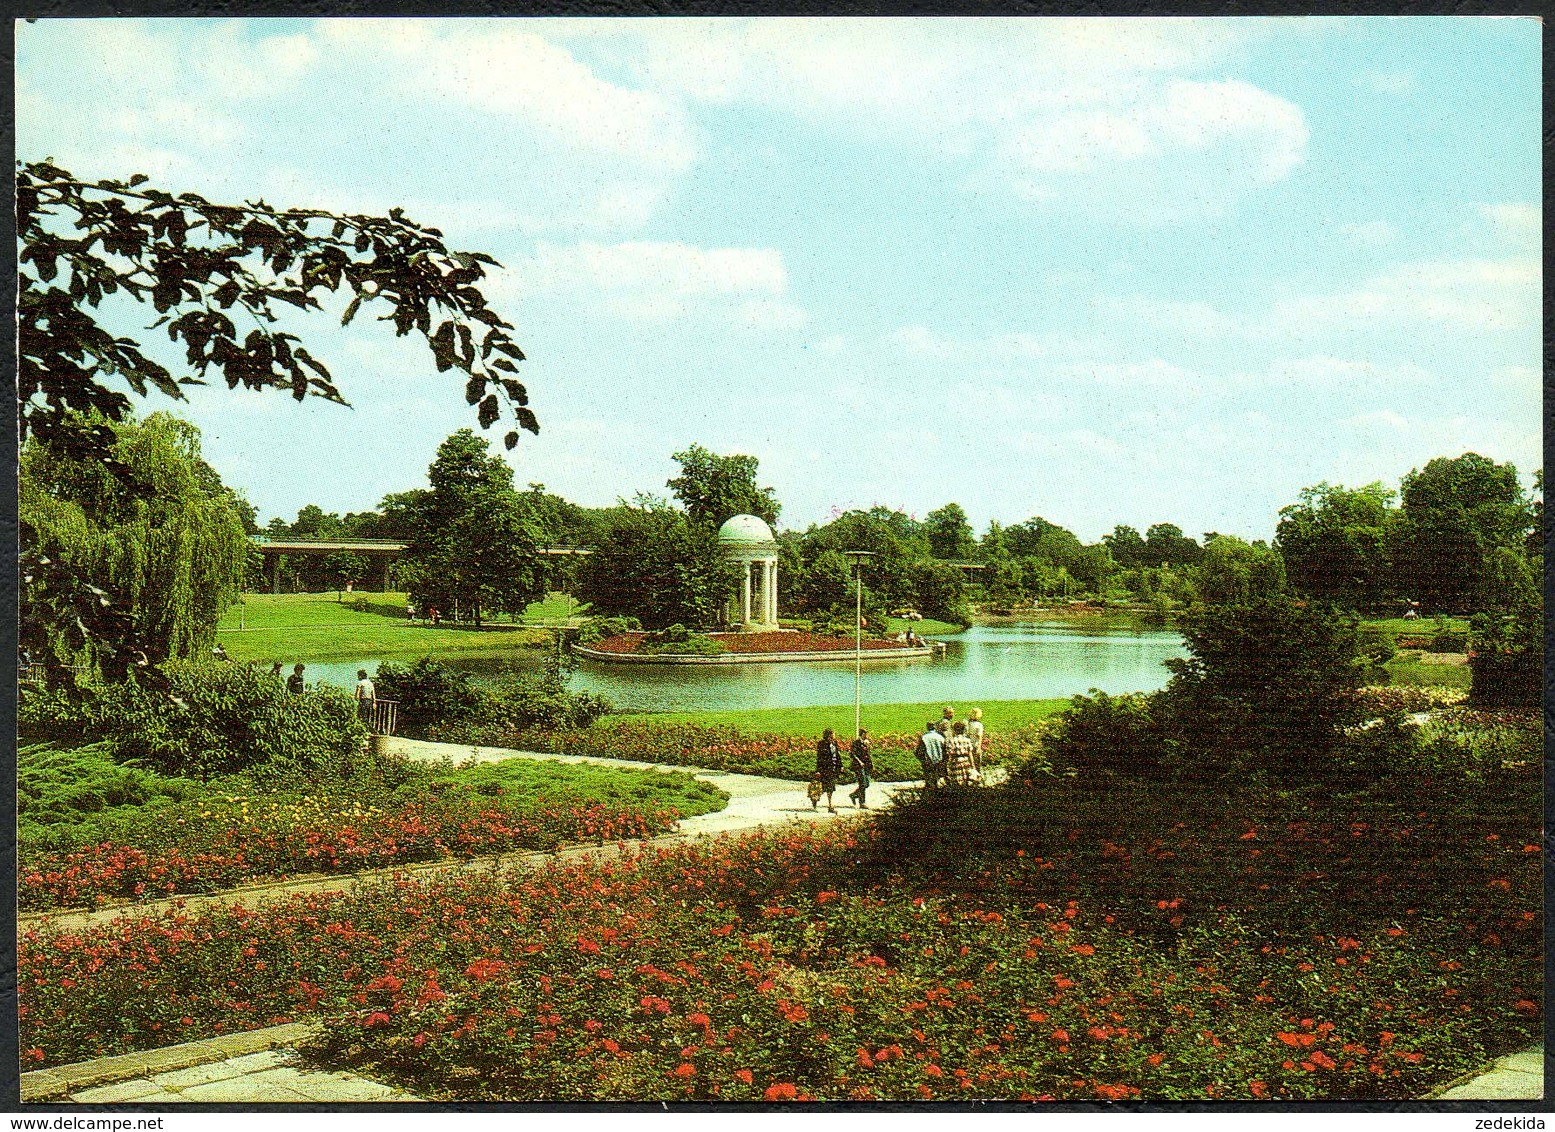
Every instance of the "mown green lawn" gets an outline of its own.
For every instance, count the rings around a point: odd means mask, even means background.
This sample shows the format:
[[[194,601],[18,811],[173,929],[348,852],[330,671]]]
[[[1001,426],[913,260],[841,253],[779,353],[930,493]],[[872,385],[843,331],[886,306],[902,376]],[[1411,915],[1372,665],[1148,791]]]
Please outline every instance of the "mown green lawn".
[[[518,648],[550,645],[549,631],[506,622],[488,623],[480,629],[407,623],[404,593],[357,593],[348,595],[326,594],[247,594],[242,605],[229,608],[218,627],[218,642],[234,660],[283,663],[352,660],[367,657],[382,659],[487,655],[500,655]],[[551,614],[553,620],[561,619],[563,602],[533,604],[524,616]]]
[[[1472,683],[1472,671],[1467,665],[1454,665],[1422,664],[1407,658],[1390,661],[1386,666],[1390,683],[1397,685],[1429,685],[1468,689]]]
[[[625,721],[706,726],[725,726],[751,732],[819,736],[826,727],[833,727],[839,734],[852,735],[853,704],[762,709],[613,715],[602,718],[595,726],[609,727]],[[1069,707],[1069,699],[987,701],[976,704],[953,704],[960,719],[974,706],[982,708],[984,725],[990,732],[1006,731],[1047,718]],[[879,733],[917,732],[929,718],[938,719],[946,703],[863,704],[863,727]]]
[[[1363,626],[1381,630],[1391,635],[1402,633],[1418,635],[1431,635],[1439,627],[1434,618],[1423,617],[1410,620],[1399,618],[1368,619],[1361,622]],[[1469,631],[1469,621],[1464,618],[1448,617],[1445,623],[1450,632],[1465,633]]]

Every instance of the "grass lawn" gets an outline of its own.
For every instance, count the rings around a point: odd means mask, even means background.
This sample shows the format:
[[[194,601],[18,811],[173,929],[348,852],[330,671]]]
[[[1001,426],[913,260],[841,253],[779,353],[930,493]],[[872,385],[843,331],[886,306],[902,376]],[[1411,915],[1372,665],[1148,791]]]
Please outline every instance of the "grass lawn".
[[[719,711],[630,714],[603,717],[595,726],[610,727],[623,722],[733,727],[745,731],[818,737],[824,728],[832,727],[842,734],[852,734],[853,704]],[[991,732],[1006,731],[1044,719],[1069,707],[1069,699],[1011,700],[955,705],[961,718],[971,706],[982,707],[984,725]],[[939,718],[944,702],[924,703],[864,704],[862,714],[864,727],[878,733],[918,732],[926,720]]]
[[[243,605],[229,608],[218,627],[218,641],[235,661],[302,663],[362,659],[404,659],[458,655],[498,655],[517,648],[550,644],[549,631],[508,623],[488,623],[480,629],[406,623],[404,593],[353,593],[342,601],[337,593],[315,594],[247,594]],[[547,606],[536,603],[529,611],[550,609],[559,620],[562,602]]]
[[[1381,630],[1391,635],[1402,633],[1420,635],[1431,635],[1439,628],[1434,618],[1422,617],[1410,620],[1399,618],[1368,619],[1361,622],[1363,626]],[[1469,621],[1464,618],[1448,617],[1445,622],[1449,631],[1459,633],[1469,632]]]
[[[1386,667],[1391,683],[1397,685],[1432,685],[1468,689],[1472,683],[1472,672],[1468,665],[1456,665],[1422,664],[1408,658],[1407,653],[1404,658],[1389,662]]]

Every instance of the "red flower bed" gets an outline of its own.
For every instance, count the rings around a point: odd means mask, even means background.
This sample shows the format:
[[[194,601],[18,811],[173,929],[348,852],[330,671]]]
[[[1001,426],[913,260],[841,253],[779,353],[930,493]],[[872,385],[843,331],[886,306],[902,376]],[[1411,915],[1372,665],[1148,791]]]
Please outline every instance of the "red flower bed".
[[[327,1026],[322,1056],[437,1099],[479,1100],[1119,1099],[1408,1098],[1538,1034],[1537,912],[1540,856],[1476,830],[1461,836],[1471,867],[1413,877],[1422,901],[1396,916],[1373,917],[1365,888],[1345,932],[1309,918],[1297,932],[1274,934],[1256,921],[1261,876],[1363,878],[1358,849],[1422,834],[1423,822],[1407,813],[1408,827],[1341,824],[1282,829],[1229,820],[1221,830],[1184,824],[1168,844],[1149,836],[1082,849],[1079,826],[1055,831],[1060,850],[961,850],[963,869],[922,868],[880,829],[747,837],[499,875],[474,873],[297,897],[277,906],[125,918],[78,933],[28,931],[20,937],[19,985],[24,1063],[49,1064],[317,1015]],[[924,820],[942,828],[958,815],[925,811]],[[1296,900],[1293,882],[1271,897]]]
[[[803,631],[774,631],[758,633],[714,633],[706,635],[721,645],[727,654],[768,654],[790,652],[855,652],[855,640]],[[627,632],[604,639],[588,646],[594,650],[617,654],[635,654],[648,634],[639,632]],[[862,643],[863,650],[905,649],[905,644],[891,640],[866,639]]]
[[[216,891],[259,879],[278,879],[304,874],[349,872],[436,859],[460,859],[524,849],[551,849],[571,840],[612,841],[650,837],[674,828],[680,814],[673,810],[646,811],[599,804],[504,809],[461,796],[404,805],[387,812],[298,813],[298,808],[278,803],[254,811],[223,808],[204,821],[169,821],[152,813],[147,821],[163,823],[141,831],[134,845],[107,841],[66,851],[25,850],[21,864],[17,898],[23,911],[45,910],[172,894]]]

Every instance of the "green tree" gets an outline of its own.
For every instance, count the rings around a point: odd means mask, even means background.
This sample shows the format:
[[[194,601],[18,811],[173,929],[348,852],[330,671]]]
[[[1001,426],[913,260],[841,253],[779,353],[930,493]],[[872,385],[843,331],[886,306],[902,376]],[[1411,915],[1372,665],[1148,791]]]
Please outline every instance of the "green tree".
[[[1202,556],[1192,575],[1198,600],[1209,604],[1228,605],[1271,600],[1286,589],[1286,572],[1280,553],[1261,541],[1250,543],[1233,536],[1217,535],[1203,547]]]
[[[1107,546],[1114,561],[1122,568],[1128,568],[1151,564],[1145,548],[1145,541],[1134,527],[1119,524],[1115,527],[1112,533],[1103,537],[1103,544]],[[1152,564],[1159,565],[1159,560]]]
[[[424,605],[437,606],[441,611],[468,613],[478,626],[488,612],[519,612],[545,593],[545,571],[538,554],[542,534],[530,520],[512,482],[513,471],[503,460],[489,453],[486,441],[468,429],[461,429],[442,442],[428,473],[430,488],[401,497],[411,537],[406,553],[412,596]]]
[[[1151,526],[1146,533],[1143,549],[1143,565],[1185,566],[1194,564],[1199,558],[1203,550],[1196,541],[1184,535],[1180,528],[1171,523],[1159,523]]]
[[[636,616],[647,629],[659,629],[675,624],[702,627],[720,626],[737,586],[738,573],[717,541],[715,528],[691,521],[685,513],[659,502],[646,506],[621,505],[606,512],[606,527],[594,552],[577,567],[580,597],[592,603],[597,613]]]
[[[278,210],[261,201],[220,205],[192,192],[176,194],[151,186],[143,173],[123,180],[81,181],[50,161],[19,163],[16,179],[18,412],[21,439],[36,438],[61,458],[90,461],[124,482],[123,492],[136,497],[146,490],[115,455],[115,423],[129,419],[132,404],[120,385],[143,397],[152,388],[180,400],[183,387],[216,375],[230,388],[284,389],[299,401],[312,394],[345,403],[326,366],[284,327],[283,311],[322,311],[324,295],[346,299],[341,321],[348,323],[363,309],[379,310],[400,337],[415,331],[426,339],[438,372],[458,371],[483,429],[503,418],[503,405],[514,424],[504,443],[516,446],[519,430],[539,431],[515,363],[524,360],[507,323],[489,307],[479,287],[494,259],[481,253],[450,251],[437,229],[414,224],[397,207],[384,217],[300,209]],[[102,641],[101,657],[155,654],[161,644],[124,639],[141,621],[129,598],[37,557],[41,540],[25,524],[21,531],[21,564],[39,614],[52,609],[61,619],[60,632]],[[96,312],[106,298],[151,304],[170,340],[181,347],[189,373],[176,375],[132,339],[103,325]]]
[[[681,465],[681,474],[666,482],[693,521],[716,528],[735,514],[753,514],[775,527],[780,509],[772,487],[757,487],[758,459],[748,455],[721,456],[695,443],[685,451],[674,453],[673,458]]]
[[[1351,609],[1379,610],[1393,595],[1387,550],[1388,527],[1397,518],[1392,506],[1395,493],[1376,482],[1351,491],[1341,486],[1322,483],[1302,490],[1300,502],[1282,508],[1275,538],[1294,589],[1318,599],[1337,602]]]
[[[851,596],[851,572],[847,559],[837,550],[827,549],[820,552],[805,570],[803,578],[792,591],[799,607],[808,612],[827,611],[844,604]]]
[[[945,560],[964,560],[972,558],[976,550],[976,542],[972,528],[963,509],[953,502],[927,514],[921,530],[928,541],[930,553],[934,558]]]
[[[1391,568],[1405,595],[1421,602],[1428,611],[1485,609],[1487,572],[1491,552],[1498,547],[1524,549],[1534,515],[1512,464],[1500,464],[1471,452],[1456,458],[1438,458],[1403,477],[1401,513],[1388,530],[1388,545]]]
[[[50,435],[34,435],[23,448],[20,464],[19,521],[36,565],[22,571],[20,642],[37,656],[51,656],[61,663],[97,666],[108,678],[120,678],[133,667],[209,654],[219,616],[242,590],[249,546],[240,512],[200,454],[199,431],[189,423],[158,412],[142,422],[123,420],[107,426],[115,438],[109,453],[139,490],[126,493],[123,479],[97,460],[54,447]],[[79,609],[71,595],[85,595],[87,602],[107,602],[109,594],[120,595],[109,621],[97,611]]]

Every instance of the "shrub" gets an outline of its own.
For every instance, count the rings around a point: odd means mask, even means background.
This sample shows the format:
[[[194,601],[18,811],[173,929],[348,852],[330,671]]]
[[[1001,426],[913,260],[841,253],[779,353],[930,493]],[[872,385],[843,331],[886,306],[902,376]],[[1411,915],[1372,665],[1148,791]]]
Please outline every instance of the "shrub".
[[[638,618],[629,616],[616,616],[614,617],[596,617],[586,620],[580,628],[577,638],[578,643],[586,646],[607,638],[629,632],[641,631],[642,625]]]
[[[1473,617],[1469,663],[1472,673],[1471,699],[1483,707],[1538,708],[1543,703],[1543,638],[1544,628],[1542,604],[1533,603],[1508,611],[1489,611]]]
[[[80,831],[89,837],[95,830],[94,820],[127,808],[158,807],[200,795],[201,784],[187,779],[164,777],[113,762],[107,743],[101,743],[77,748],[60,748],[48,743],[23,746],[18,751],[17,784],[18,836],[21,841],[40,834],[49,826],[85,827]]]
[[[262,768],[278,773],[347,773],[367,738],[350,696],[323,686],[299,696],[288,694],[280,682],[256,665],[175,660],[161,666],[167,687],[156,688],[129,683],[84,687],[76,693],[32,692],[23,697],[18,716],[19,731],[32,737],[65,739],[106,738],[114,760],[143,766],[164,775],[200,778]]]
[[[1169,729],[1227,770],[1249,764],[1292,776],[1321,774],[1328,765],[1327,755],[1339,741],[1346,727],[1359,720],[1354,691],[1363,684],[1368,662],[1357,656],[1356,619],[1282,593],[1231,604],[1194,606],[1181,620],[1190,658],[1167,660],[1174,676],[1160,703],[1170,712]]]
[[[1070,765],[1083,772],[1100,771],[1144,777],[1156,776],[1163,768],[1168,736],[1156,714],[1154,696],[1137,693],[1112,696],[1094,689],[1091,696],[1073,696],[1070,709],[1046,723],[1045,749],[1054,764]]]
[[[488,688],[475,684],[467,675],[426,657],[409,666],[380,664],[376,688],[382,698],[398,700],[401,730],[440,741],[495,745],[490,736],[521,729],[585,727],[612,709],[609,701],[597,695],[568,689],[561,671],[553,669],[541,675]]]
[[[636,651],[646,654],[701,655],[719,655],[725,651],[724,646],[717,640],[702,634],[693,633],[683,625],[677,623],[657,632],[649,633],[641,639]]]
[[[253,664],[187,663],[164,665],[169,684],[165,692],[121,684],[104,691],[104,705],[111,710],[111,742],[116,760],[136,762],[168,775],[188,775],[200,778],[260,769],[279,773],[347,774],[353,760],[360,758],[367,734],[349,695],[325,685],[294,696],[273,676]]]

